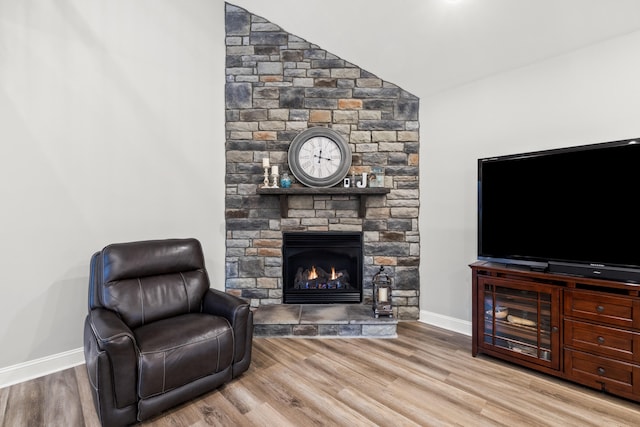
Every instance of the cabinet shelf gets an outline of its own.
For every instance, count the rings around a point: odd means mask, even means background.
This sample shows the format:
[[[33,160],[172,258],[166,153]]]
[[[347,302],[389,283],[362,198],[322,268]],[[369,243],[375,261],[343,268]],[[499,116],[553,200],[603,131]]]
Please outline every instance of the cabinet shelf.
[[[541,347],[549,348],[550,344],[550,331],[543,329],[538,330],[537,327],[521,325],[517,325],[504,320],[495,319],[495,331],[491,332],[492,316],[485,316],[486,325],[485,330],[485,334],[497,336],[495,338],[505,338],[511,341],[519,341],[526,345],[535,347],[538,340]]]
[[[366,201],[368,196],[372,195],[376,196],[389,194],[390,188],[369,187],[361,188],[329,187],[330,188],[314,188],[298,186],[294,186],[287,188],[257,188],[257,194],[264,195],[276,195],[280,197],[280,209],[282,218],[288,218],[288,197],[300,195],[359,195],[360,201],[358,213],[360,218],[364,218],[366,213]]]
[[[542,318],[549,317],[551,313],[550,310],[550,303],[545,302],[541,303],[539,312],[536,305],[533,305],[529,302],[524,302],[511,299],[506,299],[500,298],[496,295],[496,306],[506,307],[510,310],[510,314],[514,310],[523,313],[528,313],[532,315],[534,320],[537,316],[538,312]]]

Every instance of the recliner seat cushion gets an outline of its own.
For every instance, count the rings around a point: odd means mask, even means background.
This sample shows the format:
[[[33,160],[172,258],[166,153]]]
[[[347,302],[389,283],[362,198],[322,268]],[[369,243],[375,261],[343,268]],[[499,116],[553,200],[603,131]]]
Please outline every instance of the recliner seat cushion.
[[[221,317],[196,313],[192,313],[164,320],[160,320],[140,327],[133,331],[139,348],[139,369],[138,392],[140,398],[147,398],[187,384],[195,380],[221,371],[229,367],[233,360],[233,352],[228,350],[233,347],[233,332],[227,320]]]

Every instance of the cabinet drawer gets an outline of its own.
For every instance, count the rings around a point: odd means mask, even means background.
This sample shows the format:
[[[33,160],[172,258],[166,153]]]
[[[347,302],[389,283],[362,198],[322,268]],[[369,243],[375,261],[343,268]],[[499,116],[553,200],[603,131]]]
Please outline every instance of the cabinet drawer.
[[[610,325],[619,326],[626,328],[640,328],[640,299],[631,297],[617,296],[608,295],[596,292],[577,290],[565,290],[564,307],[564,315]]]
[[[587,351],[600,356],[605,356],[624,361],[633,362],[640,362],[640,334],[620,329],[604,326],[591,324],[578,321],[565,320],[564,327],[564,345],[575,349]]]
[[[640,392],[640,366],[603,357],[600,357],[585,353],[566,349],[564,353],[565,367],[565,373],[568,379],[578,382],[585,385],[623,396],[637,398]]]

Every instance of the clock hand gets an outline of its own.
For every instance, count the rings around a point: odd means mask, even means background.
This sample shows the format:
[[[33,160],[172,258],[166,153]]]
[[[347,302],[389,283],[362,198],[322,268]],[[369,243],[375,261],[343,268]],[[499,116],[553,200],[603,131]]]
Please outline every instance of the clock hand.
[[[318,162],[319,164],[321,159],[322,159],[331,161],[332,159],[327,157],[323,157],[320,151],[320,155],[316,155],[314,154],[313,158],[318,158]]]

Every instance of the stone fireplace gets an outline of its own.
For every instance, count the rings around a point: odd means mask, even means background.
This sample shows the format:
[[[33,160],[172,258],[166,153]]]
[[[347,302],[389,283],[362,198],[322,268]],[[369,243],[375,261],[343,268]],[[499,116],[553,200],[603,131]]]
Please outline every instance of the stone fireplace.
[[[226,116],[226,183],[225,209],[226,223],[226,291],[250,301],[253,307],[291,303],[301,296],[286,291],[291,279],[285,271],[288,264],[284,238],[291,233],[351,233],[361,237],[361,260],[356,272],[347,271],[350,280],[356,280],[357,297],[364,305],[371,302],[371,279],[382,264],[394,279],[393,301],[396,319],[415,319],[419,318],[419,288],[420,234],[418,228],[419,198],[419,99],[395,85],[285,30],[264,18],[226,3],[226,77],[225,94]],[[269,158],[271,165],[279,165],[281,172],[288,171],[287,152],[290,143],[299,132],[314,126],[328,127],[340,133],[348,142],[352,152],[352,165],[350,173],[358,177],[364,172],[371,173],[373,168],[382,168],[384,172],[384,187],[389,192],[365,194],[334,188],[323,191],[299,191],[295,182],[287,195],[260,192],[263,179],[262,158]],[[339,286],[339,282],[329,278],[323,286]],[[302,286],[318,286],[318,282],[305,280]],[[321,266],[325,277],[332,266]]]

